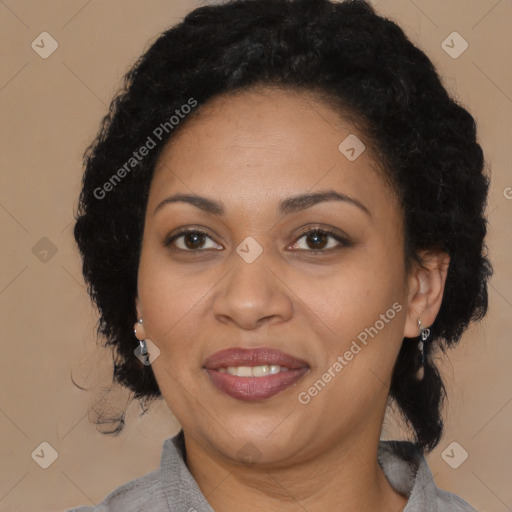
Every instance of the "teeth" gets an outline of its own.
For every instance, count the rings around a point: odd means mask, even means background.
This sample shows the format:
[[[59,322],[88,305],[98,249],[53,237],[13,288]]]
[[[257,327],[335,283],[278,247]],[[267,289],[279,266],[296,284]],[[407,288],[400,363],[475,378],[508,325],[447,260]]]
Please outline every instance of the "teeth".
[[[260,366],[252,367],[251,371],[252,369],[251,375],[255,377],[261,377],[269,374],[269,366],[267,365],[264,365]]]
[[[282,372],[289,371],[289,368],[278,365],[262,365],[251,367],[245,366],[221,368],[218,369],[219,372],[237,376],[242,377],[262,377],[267,375],[276,374]]]
[[[236,368],[236,375],[242,377],[248,377],[252,376],[252,371],[251,367],[246,367],[242,366]]]
[[[270,374],[275,374],[279,373],[280,369],[280,366],[278,365],[271,365],[269,371]]]

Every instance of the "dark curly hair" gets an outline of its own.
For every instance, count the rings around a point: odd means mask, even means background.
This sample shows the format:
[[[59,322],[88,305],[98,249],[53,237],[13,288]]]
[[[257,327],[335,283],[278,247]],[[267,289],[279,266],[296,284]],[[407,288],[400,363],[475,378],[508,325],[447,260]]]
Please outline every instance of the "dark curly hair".
[[[404,219],[406,263],[420,261],[420,249],[442,249],[451,256],[442,306],[432,327],[432,341],[425,345],[427,360],[423,381],[415,381],[417,345],[404,340],[394,368],[389,394],[414,430],[417,447],[428,453],[439,443],[443,433],[442,405],[447,392],[430,353],[456,344],[470,322],[482,319],[488,307],[487,282],[492,273],[484,241],[488,224],[484,215],[489,184],[473,117],[447,93],[429,57],[411,43],[397,24],[376,14],[371,5],[361,0],[338,2],[327,0],[234,0],[223,4],[202,6],[189,13],[182,22],[158,36],[126,75],[123,87],[112,102],[98,134],[84,154],[84,173],[74,235],[83,259],[83,273],[90,294],[99,311],[98,333],[112,349],[114,361],[113,382],[128,388],[141,403],[162,396],[150,365],[145,367],[134,354],[135,340],[132,329],[136,318],[137,275],[146,204],[154,167],[164,145],[198,113],[204,103],[217,95],[265,85],[318,92],[364,126],[364,132],[402,204]],[[198,106],[172,130],[168,119],[186,111],[183,106],[196,101]],[[151,137],[157,145],[144,159],[129,160]],[[156,138],[155,128],[164,125],[168,127]]]

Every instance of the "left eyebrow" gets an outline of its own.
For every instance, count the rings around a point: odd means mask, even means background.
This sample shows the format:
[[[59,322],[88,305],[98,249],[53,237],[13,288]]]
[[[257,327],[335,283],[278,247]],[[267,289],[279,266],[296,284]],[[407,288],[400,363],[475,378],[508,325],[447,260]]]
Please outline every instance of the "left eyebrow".
[[[288,215],[311,207],[319,203],[327,201],[340,201],[345,202],[357,207],[363,211],[369,216],[372,216],[368,208],[358,200],[345,194],[332,190],[327,190],[314,193],[304,194],[293,196],[286,199],[281,202],[279,208],[279,212],[284,215]]]
[[[283,215],[289,215],[304,210],[322,202],[331,201],[339,201],[347,203],[357,207],[371,217],[371,213],[366,206],[356,199],[345,194],[332,190],[327,190],[314,193],[301,194],[289,197],[283,200],[279,205],[279,213]],[[154,214],[164,206],[168,204],[179,202],[183,202],[191,204],[208,213],[219,216],[225,216],[226,209],[222,202],[206,197],[193,194],[176,194],[163,200],[155,209]]]

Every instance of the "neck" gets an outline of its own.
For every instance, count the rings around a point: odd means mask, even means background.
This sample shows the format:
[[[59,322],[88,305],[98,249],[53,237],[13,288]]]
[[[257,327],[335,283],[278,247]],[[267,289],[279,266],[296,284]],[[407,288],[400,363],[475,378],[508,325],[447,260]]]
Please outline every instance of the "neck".
[[[213,509],[224,512],[236,511],[253,512],[264,510],[272,512],[336,510],[341,512],[357,510],[362,511],[401,512],[408,501],[390,486],[377,460],[378,438],[371,444],[365,436],[329,445],[329,449],[315,453],[315,457],[284,465],[255,465],[250,467],[234,462],[211,449],[198,445],[193,438],[185,436],[188,468]]]

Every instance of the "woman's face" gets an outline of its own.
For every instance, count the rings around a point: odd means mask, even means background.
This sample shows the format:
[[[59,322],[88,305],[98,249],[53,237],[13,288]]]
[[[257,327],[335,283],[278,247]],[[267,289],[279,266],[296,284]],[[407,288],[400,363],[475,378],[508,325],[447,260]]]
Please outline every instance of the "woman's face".
[[[255,460],[269,464],[298,462],[330,448],[338,442],[354,445],[380,433],[392,370],[405,332],[409,277],[405,273],[401,211],[397,200],[380,175],[368,148],[360,154],[365,137],[324,103],[309,94],[265,88],[214,99],[171,141],[159,159],[149,194],[138,279],[137,311],[143,319],[144,333],[161,351],[152,364],[161,392],[189,438],[202,447],[233,460]],[[204,203],[168,200],[177,194],[207,198]],[[313,195],[330,191],[340,195],[319,200]],[[312,194],[313,199],[291,199]],[[193,233],[179,235],[186,228]]]

